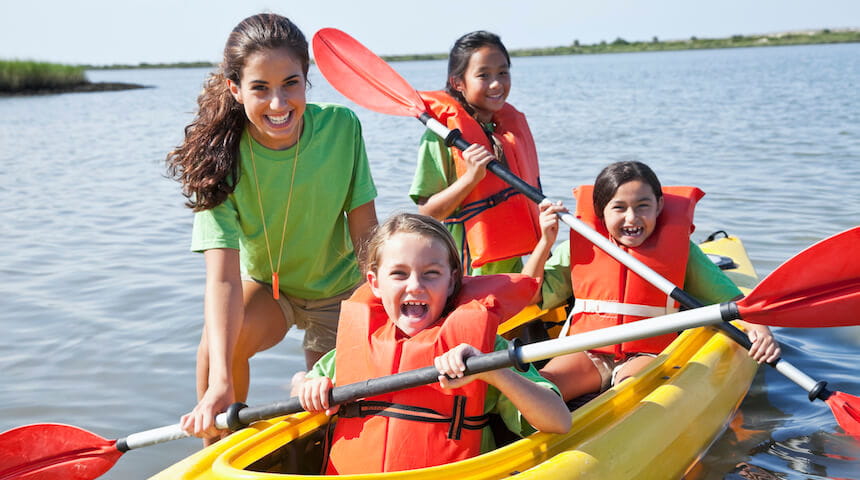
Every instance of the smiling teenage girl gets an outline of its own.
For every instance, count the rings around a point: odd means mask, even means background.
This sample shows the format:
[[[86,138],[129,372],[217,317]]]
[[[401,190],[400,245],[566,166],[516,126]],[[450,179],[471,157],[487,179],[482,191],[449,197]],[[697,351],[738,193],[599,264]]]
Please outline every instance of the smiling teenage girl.
[[[740,299],[742,293],[721,270],[713,264],[689,238],[693,230],[693,213],[696,202],[705,194],[696,187],[662,187],[654,172],[646,165],[639,162],[618,162],[608,166],[598,175],[594,186],[581,186],[575,190],[577,217],[673,283],[708,304]],[[541,205],[541,219],[544,235],[522,271],[534,277],[543,277],[542,300],[546,307],[562,304],[571,294],[575,297],[570,330],[572,334],[662,315],[678,310],[673,300],[573,230],[570,240],[559,245],[547,263],[547,258],[557,233],[556,212],[563,210],[561,205]],[[540,373],[557,384],[566,400],[604,389],[639,372],[676,337],[675,333],[553,358]],[[761,363],[775,360],[781,351],[767,326],[743,323],[752,343],[749,356]]]
[[[454,44],[449,57],[447,82],[445,92],[421,92],[428,109],[441,122],[451,129],[459,129],[472,146],[463,152],[445,146],[444,142],[429,131],[422,137],[418,155],[418,165],[409,195],[419,205],[419,212],[444,221],[461,248],[463,262],[473,275],[519,271],[522,265],[520,257],[531,252],[539,238],[538,211],[534,204],[494,175],[487,175],[486,166],[489,161],[496,159],[525,181],[539,188],[537,155],[533,139],[524,115],[505,102],[511,87],[509,54],[497,35],[478,30],[463,36]]]
[[[198,351],[197,384],[199,403],[180,423],[187,432],[211,439],[219,434],[213,426],[213,416],[235,401],[245,400],[249,389],[249,357],[278,343],[293,324],[306,330],[303,345],[308,366],[334,346],[340,301],[348,297],[361,279],[355,253],[376,223],[374,202],[376,191],[371,177],[359,123],[352,111],[338,105],[306,103],[308,49],[304,34],[288,19],[273,14],[261,14],[244,19],[229,36],[220,69],[210,76],[200,97],[198,115],[185,131],[185,142],[168,156],[169,173],[181,182],[190,207],[195,211],[191,250],[204,252],[206,275],[203,333]]]
[[[421,468],[468,458],[493,447],[486,416],[497,412],[512,431],[523,436],[539,430],[564,434],[570,427],[571,416],[552,384],[541,378],[533,366],[525,373],[506,368],[464,377],[464,359],[480,353],[507,348],[507,342],[495,334],[498,324],[519,311],[532,298],[537,284],[524,275],[499,275],[463,278],[458,249],[444,226],[430,217],[403,213],[382,224],[369,243],[364,262],[369,287],[363,287],[343,306],[336,350],[325,355],[293,390],[306,410],[334,412],[328,396],[334,382],[343,385],[435,364],[440,373],[439,383],[386,394],[341,406],[326,471],[331,474],[373,473]]]

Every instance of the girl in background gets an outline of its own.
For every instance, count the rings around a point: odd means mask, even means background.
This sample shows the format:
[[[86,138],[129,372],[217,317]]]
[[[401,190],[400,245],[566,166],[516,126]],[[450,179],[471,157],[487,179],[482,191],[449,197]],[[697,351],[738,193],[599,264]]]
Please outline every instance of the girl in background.
[[[522,264],[520,257],[531,252],[540,236],[537,206],[494,175],[487,175],[486,165],[494,159],[507,166],[513,173],[536,187],[540,188],[537,155],[533,139],[525,116],[506,102],[511,87],[509,54],[498,36],[484,31],[477,31],[465,35],[456,41],[449,55],[448,77],[444,91],[421,93],[428,109],[442,123],[451,129],[458,129],[472,146],[463,152],[445,146],[444,142],[428,130],[421,139],[415,176],[409,193],[421,213],[445,222],[461,249],[461,257],[471,275],[520,271]]]

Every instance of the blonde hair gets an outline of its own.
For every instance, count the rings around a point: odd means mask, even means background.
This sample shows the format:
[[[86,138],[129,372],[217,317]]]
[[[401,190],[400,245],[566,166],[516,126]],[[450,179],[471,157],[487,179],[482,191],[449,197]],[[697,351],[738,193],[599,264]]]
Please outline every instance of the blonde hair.
[[[453,302],[458,295],[462,285],[463,271],[459,250],[451,234],[443,224],[432,217],[410,213],[400,213],[389,218],[373,230],[371,237],[361,250],[360,255],[362,269],[365,274],[370,271],[377,272],[381,261],[381,253],[383,245],[396,233],[413,233],[421,236],[439,240],[444,246],[447,252],[448,262],[452,272],[452,279],[454,283],[454,289],[449,297],[443,314],[447,314],[453,306]]]

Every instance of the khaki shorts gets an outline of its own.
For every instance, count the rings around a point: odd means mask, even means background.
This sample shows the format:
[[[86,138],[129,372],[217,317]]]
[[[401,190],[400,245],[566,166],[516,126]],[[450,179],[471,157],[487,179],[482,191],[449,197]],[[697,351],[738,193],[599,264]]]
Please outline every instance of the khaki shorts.
[[[616,362],[613,354],[594,353],[589,351],[586,354],[598,370],[601,378],[601,392],[606,390],[616,384],[615,380],[620,369],[629,361],[634,358],[642,356],[656,357],[656,355],[648,353],[639,353],[630,355],[623,359]]]
[[[305,330],[302,346],[304,350],[325,353],[335,348],[341,301],[348,299],[357,288],[359,284],[338,295],[324,299],[310,300],[294,297],[284,294],[282,290],[277,301],[283,313],[288,329],[295,325],[299,329]],[[246,278],[265,286],[270,293],[272,289],[271,284],[264,282]]]

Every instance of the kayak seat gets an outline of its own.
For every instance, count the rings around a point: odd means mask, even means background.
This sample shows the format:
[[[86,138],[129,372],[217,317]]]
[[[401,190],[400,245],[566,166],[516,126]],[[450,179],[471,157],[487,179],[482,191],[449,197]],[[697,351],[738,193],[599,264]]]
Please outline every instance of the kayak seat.
[[[323,475],[325,466],[325,460],[328,453],[328,448],[336,421],[331,421],[326,428],[319,428],[302,437],[298,438],[275,450],[245,468],[251,471],[270,473],[308,475]]]

